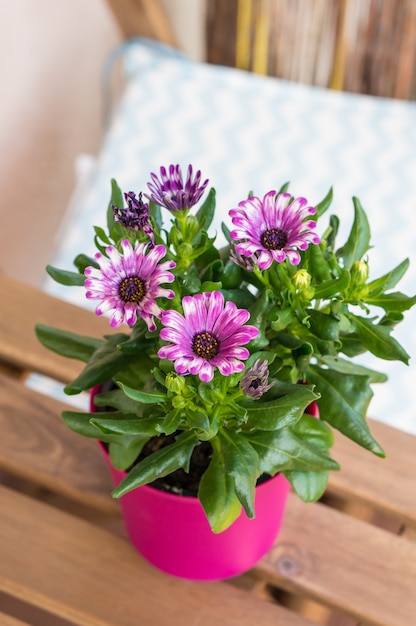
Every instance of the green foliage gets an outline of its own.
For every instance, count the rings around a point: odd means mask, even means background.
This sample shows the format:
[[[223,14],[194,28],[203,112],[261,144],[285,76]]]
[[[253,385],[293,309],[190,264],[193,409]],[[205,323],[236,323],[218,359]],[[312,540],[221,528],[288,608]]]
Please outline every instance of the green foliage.
[[[186,210],[172,213],[169,229],[164,225],[162,208],[150,201],[149,214],[156,242],[165,244],[168,258],[176,263],[173,300],[159,305],[182,312],[182,296],[219,290],[226,300],[250,312],[250,322],[260,333],[248,346],[250,353],[244,371],[223,377],[217,370],[211,383],[202,382],[197,375],[179,376],[170,361],[158,359],[160,322],[155,333],[150,333],[141,318],[127,333],[117,332],[98,340],[38,324],[35,334],[44,346],[66,357],[80,360],[86,365],[80,375],[64,389],[70,395],[112,381],[114,387],[95,396],[96,413],[65,411],[62,416],[68,427],[82,435],[107,443],[113,466],[126,471],[126,477],[113,493],[115,498],[182,468],[188,472],[193,454],[201,442],[209,442],[213,453],[200,482],[198,495],[214,533],[225,531],[244,509],[249,517],[255,517],[255,488],[259,478],[282,472],[303,501],[315,501],[323,495],[330,472],[340,468],[331,455],[335,429],[379,457],[385,454],[370,432],[366,417],[372,394],[371,385],[387,380],[384,374],[354,362],[354,357],[368,351],[378,359],[408,362],[409,356],[392,334],[406,311],[416,304],[416,298],[394,290],[409,267],[408,258],[381,277],[369,279],[370,224],[358,198],[353,198],[354,219],[345,243],[337,248],[339,216],[330,215],[319,244],[308,246],[296,268],[287,261],[273,264],[267,271],[236,261],[229,227],[222,223],[222,229],[229,245],[217,250],[214,237],[207,234],[215,214],[216,192],[212,188],[194,215]],[[107,229],[94,227],[95,246],[105,255],[107,245],[119,246],[123,237],[134,243],[145,239],[144,233],[132,233],[114,219],[112,206],[123,207],[123,194],[115,180],[111,181],[111,198],[107,210]],[[76,272],[47,267],[49,275],[61,284],[83,286],[85,267],[98,265],[92,258],[80,253],[74,261]],[[242,379],[258,361],[266,361],[268,390],[256,399],[243,391]],[[167,443],[148,456],[136,460],[147,442],[157,436]],[[316,208],[318,223],[330,208],[333,198],[332,188]],[[307,414],[309,405],[318,402],[320,418]],[[286,192],[289,186],[286,182],[279,191]]]

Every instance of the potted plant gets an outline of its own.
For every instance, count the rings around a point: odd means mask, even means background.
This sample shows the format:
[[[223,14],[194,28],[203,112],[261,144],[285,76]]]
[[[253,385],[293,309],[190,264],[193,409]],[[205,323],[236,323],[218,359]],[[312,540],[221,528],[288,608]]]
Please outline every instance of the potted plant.
[[[235,575],[252,566],[270,548],[278,532],[289,486],[305,501],[316,501],[324,492],[330,471],[340,469],[330,453],[334,428],[379,457],[385,454],[370,432],[365,416],[372,395],[371,384],[384,381],[386,376],[353,361],[356,356],[368,351],[377,357],[408,362],[408,353],[392,336],[392,330],[416,299],[393,290],[408,268],[408,259],[381,277],[370,280],[367,255],[370,245],[370,226],[358,198],[353,198],[354,220],[346,243],[336,247],[339,218],[333,214],[318,236],[317,224],[332,203],[332,191],[315,207],[288,192],[288,184],[261,197],[251,194],[228,212],[228,222],[222,225],[227,244],[219,249],[209,231],[215,212],[215,192],[212,188],[200,204],[209,182],[189,166],[185,179],[178,164],[151,174],[147,194],[122,193],[114,179],[107,214],[107,230],[95,226],[96,257],[76,256],[74,272],[48,266],[48,273],[60,283],[84,287],[86,298],[97,301],[96,315],[107,315],[114,332],[99,340],[40,325],[35,328],[39,339],[49,350],[86,362],[82,373],[64,389],[68,395],[92,389],[92,412],[64,411],[63,418],[71,430],[99,441],[115,481],[114,497],[120,498],[129,535],[140,552],[156,566],[181,577],[210,580]]]

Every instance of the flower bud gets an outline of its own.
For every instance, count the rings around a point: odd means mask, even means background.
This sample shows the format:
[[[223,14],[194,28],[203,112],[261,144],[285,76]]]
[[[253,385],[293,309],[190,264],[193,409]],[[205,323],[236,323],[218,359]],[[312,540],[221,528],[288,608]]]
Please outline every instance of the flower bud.
[[[267,366],[269,362],[265,359],[261,362],[257,359],[252,367],[248,368],[241,380],[241,388],[244,394],[255,399],[259,398],[274,385],[274,383],[268,384],[269,371]]]
[[[355,261],[351,268],[351,283],[354,287],[358,287],[363,286],[366,282],[368,278],[368,263],[361,261]]]
[[[171,372],[166,375],[165,383],[167,390],[172,392],[176,394],[180,394],[184,391],[186,386],[185,379],[183,376],[178,375],[174,372]]]
[[[293,283],[296,289],[301,290],[308,289],[311,283],[311,275],[306,270],[302,269],[300,269],[294,274],[293,279]]]

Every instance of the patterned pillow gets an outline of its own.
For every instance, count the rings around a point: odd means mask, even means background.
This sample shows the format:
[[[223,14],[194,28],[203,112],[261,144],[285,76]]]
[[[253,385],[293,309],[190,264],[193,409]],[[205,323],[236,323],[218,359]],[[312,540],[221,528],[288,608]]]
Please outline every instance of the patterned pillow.
[[[175,50],[144,40],[136,40],[122,50],[126,83],[121,100],[117,104],[86,192],[74,197],[52,263],[68,269],[79,249],[92,254],[92,225],[103,225],[110,189],[110,179],[115,177],[124,191],[146,190],[149,173],[171,163],[180,163],[184,169],[191,162],[217,190],[218,214],[214,227],[220,234],[220,222],[227,219],[227,211],[234,206],[251,190],[260,195],[290,180],[293,194],[306,196],[311,203],[319,202],[333,184],[335,197],[333,208],[344,217],[344,229],[340,234],[340,243],[350,227],[353,214],[351,197],[358,196],[369,216],[375,248],[369,255],[372,276],[377,277],[413,253],[416,247],[415,203],[416,195],[416,103],[342,93],[260,76],[229,68],[194,63]],[[412,385],[415,379],[415,363],[408,368],[400,363],[383,362],[374,364],[389,375],[389,384],[376,386],[371,412],[377,418],[416,433],[416,415],[413,409]],[[395,335],[416,358],[416,311],[411,311]],[[61,298],[71,298],[85,306],[82,290],[62,288],[47,280],[43,287]],[[412,265],[401,288],[409,294],[416,284],[416,261]]]

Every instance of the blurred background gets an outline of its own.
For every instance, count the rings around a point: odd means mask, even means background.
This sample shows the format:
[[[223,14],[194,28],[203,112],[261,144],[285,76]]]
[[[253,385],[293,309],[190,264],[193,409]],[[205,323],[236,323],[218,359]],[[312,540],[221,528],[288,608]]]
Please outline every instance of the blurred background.
[[[131,37],[142,36],[157,39],[181,49],[193,60],[238,67],[245,70],[323,87],[392,98],[413,100],[416,96],[416,1],[411,0],[89,0],[0,0],[0,144],[3,150],[0,165],[0,271],[29,283],[38,284],[75,183],[74,160],[79,153],[97,154],[104,130],[102,79],[106,60],[114,48]]]

